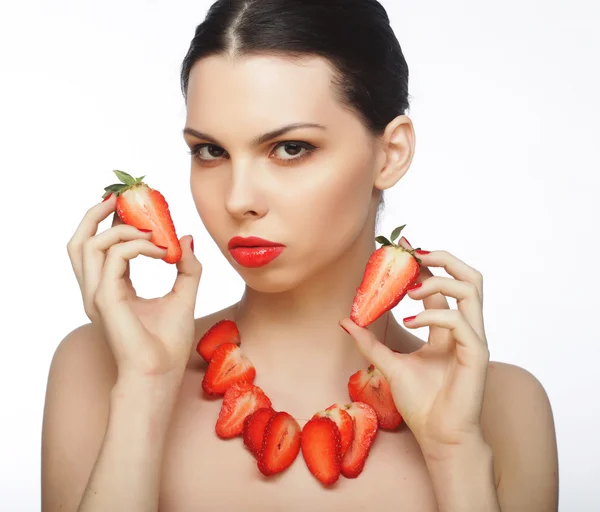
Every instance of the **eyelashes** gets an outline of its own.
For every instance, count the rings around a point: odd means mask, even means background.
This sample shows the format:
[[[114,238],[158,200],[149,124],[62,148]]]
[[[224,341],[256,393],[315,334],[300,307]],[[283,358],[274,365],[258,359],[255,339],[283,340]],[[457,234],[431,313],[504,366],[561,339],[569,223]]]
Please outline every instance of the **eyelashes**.
[[[303,141],[283,141],[276,144],[269,154],[269,158],[274,158],[282,165],[292,165],[309,158],[318,147]],[[212,166],[229,157],[224,149],[214,144],[208,143],[202,143],[194,146],[188,152],[200,165],[207,166]]]

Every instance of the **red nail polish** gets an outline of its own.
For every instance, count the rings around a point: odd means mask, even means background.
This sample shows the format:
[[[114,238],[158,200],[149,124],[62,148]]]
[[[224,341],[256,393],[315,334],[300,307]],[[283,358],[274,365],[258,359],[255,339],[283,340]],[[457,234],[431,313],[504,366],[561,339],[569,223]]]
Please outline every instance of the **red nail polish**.
[[[405,238],[407,237],[404,237],[405,241],[412,247],[413,247],[408,240],[408,239]]]
[[[425,255],[430,254],[430,251],[422,250],[417,250],[414,252],[418,254]]]
[[[112,193],[111,193],[103,199],[103,203],[104,202],[108,200],[112,197]]]
[[[153,232],[151,231],[153,230],[149,229],[138,228],[138,230],[145,233],[148,233]]]
[[[190,247],[192,251],[193,253],[194,251],[194,242],[193,237],[190,242]]]
[[[415,316],[409,316],[411,317],[407,317],[403,319],[403,322],[407,323],[415,319],[417,317]]]
[[[168,247],[166,247],[156,244],[157,247],[164,250],[168,250]]]
[[[414,284],[408,288],[408,291],[417,289],[421,287],[422,285],[422,283],[416,283]]]
[[[340,328],[341,326],[343,330],[344,328],[344,331],[350,335],[350,333],[344,326],[340,324]]]

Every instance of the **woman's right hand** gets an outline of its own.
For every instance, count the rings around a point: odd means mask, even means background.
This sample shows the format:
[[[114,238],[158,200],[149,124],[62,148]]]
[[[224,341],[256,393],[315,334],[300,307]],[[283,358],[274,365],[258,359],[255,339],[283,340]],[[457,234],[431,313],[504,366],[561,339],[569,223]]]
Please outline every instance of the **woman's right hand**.
[[[195,339],[195,325],[194,314],[197,292],[202,270],[202,266],[193,253],[191,236],[181,237],[182,257],[176,265],[178,273],[172,290],[163,297],[148,299],[138,297],[129,278],[129,261],[140,255],[160,259],[165,256],[166,250],[160,248],[150,241],[151,233],[141,231],[132,226],[121,223],[114,225],[104,232],[97,234],[99,223],[116,210],[116,198],[114,194],[108,199],[89,209],[66,247],[82,293],[85,311],[92,323],[99,325],[103,330],[116,362],[120,378],[127,376],[170,376],[181,377],[189,359]]]

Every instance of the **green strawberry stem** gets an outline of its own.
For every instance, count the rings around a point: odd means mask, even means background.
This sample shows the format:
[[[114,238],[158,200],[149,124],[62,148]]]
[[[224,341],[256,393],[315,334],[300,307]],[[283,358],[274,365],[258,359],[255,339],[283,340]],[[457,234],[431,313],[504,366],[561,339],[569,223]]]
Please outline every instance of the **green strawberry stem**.
[[[414,251],[422,249],[420,247],[418,248],[409,250],[394,242],[400,235],[402,231],[406,226],[406,224],[394,229],[391,234],[391,240],[383,236],[378,236],[374,239],[383,246],[393,246],[400,249],[410,253],[416,260],[419,264],[423,261],[416,256]]]
[[[125,191],[140,185],[145,185],[144,181],[143,183],[144,176],[138,178],[134,178],[127,173],[117,170],[113,170],[115,174],[122,183],[113,184],[108,186],[104,188],[105,192],[102,197],[104,199],[110,194],[114,193],[117,197]]]

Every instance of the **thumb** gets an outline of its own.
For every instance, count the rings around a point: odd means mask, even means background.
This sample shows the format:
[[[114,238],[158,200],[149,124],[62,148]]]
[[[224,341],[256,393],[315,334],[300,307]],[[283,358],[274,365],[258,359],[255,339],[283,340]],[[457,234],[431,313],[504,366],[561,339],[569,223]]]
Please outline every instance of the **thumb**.
[[[178,273],[173,288],[173,293],[187,300],[191,300],[194,306],[201,275],[202,273],[202,265],[196,257],[193,250],[193,239],[191,235],[186,235],[180,239],[180,243],[182,250],[182,256],[176,265]]]
[[[378,340],[373,332],[357,325],[349,318],[345,318],[339,322],[340,326],[346,330],[355,341],[358,349],[368,362],[372,364],[381,371],[385,378],[389,380],[396,357],[393,351]]]

